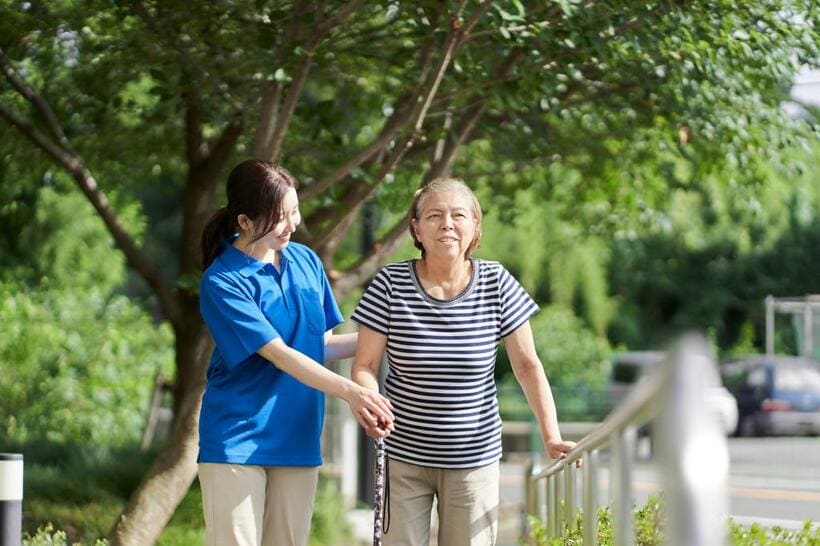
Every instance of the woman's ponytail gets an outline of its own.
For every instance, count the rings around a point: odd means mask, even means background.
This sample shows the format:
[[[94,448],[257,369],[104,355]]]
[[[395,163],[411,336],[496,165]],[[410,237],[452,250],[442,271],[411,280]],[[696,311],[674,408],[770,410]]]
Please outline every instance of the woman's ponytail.
[[[202,269],[205,270],[216,258],[220,253],[223,242],[235,232],[234,220],[230,212],[227,207],[223,207],[214,213],[204,227],[201,241],[202,261]]]

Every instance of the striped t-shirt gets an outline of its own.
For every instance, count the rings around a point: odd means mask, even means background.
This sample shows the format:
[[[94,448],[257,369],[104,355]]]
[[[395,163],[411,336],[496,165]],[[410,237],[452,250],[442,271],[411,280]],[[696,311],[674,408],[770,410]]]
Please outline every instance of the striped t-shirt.
[[[501,455],[501,426],[494,379],[494,369],[499,341],[522,325],[538,310],[538,306],[506,269],[497,262],[472,259],[472,277],[463,293],[450,300],[439,300],[431,297],[422,288],[416,273],[414,260],[387,265],[372,280],[352,316],[352,320],[387,336],[386,354],[389,367],[384,392],[394,405],[395,429],[387,439],[390,458],[422,466],[444,468],[471,468],[497,461]]]

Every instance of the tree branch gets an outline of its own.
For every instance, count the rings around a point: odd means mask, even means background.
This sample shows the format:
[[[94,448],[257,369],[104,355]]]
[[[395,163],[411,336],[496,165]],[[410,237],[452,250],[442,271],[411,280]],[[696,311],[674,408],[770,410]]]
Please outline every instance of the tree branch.
[[[178,324],[180,317],[179,306],[171,286],[163,277],[158,269],[137,246],[134,241],[120,223],[105,194],[100,190],[96,181],[79,157],[59,146],[25,120],[17,115],[5,105],[0,102],[0,115],[50,157],[58,165],[65,169],[72,177],[102,219],[117,246],[124,254],[128,262],[144,279],[157,297],[164,314],[173,324]]]
[[[302,92],[312,65],[314,51],[312,47],[305,53],[303,61],[297,67],[287,94],[281,108],[277,109],[277,117],[268,148],[265,153],[267,158],[272,161],[275,161],[279,154],[297,104]]]
[[[45,122],[52,134],[57,140],[60,146],[66,150],[70,149],[69,142],[56,116],[49,105],[46,100],[39,95],[27,84],[22,79],[13,67],[5,52],[0,47],[0,67],[5,77],[16,91],[26,99],[29,103],[33,105]]]
[[[257,157],[261,157],[274,161],[278,158],[291,121],[313,63],[313,58],[316,50],[330,31],[342,23],[364,4],[364,0],[351,0],[336,13],[310,30],[311,34],[305,46],[305,52],[301,63],[296,67],[284,102],[280,105],[282,93],[282,86],[274,84],[263,97],[263,105],[260,123],[255,140],[254,152]],[[299,28],[295,31],[295,35],[300,35],[304,29]]]
[[[410,219],[408,214],[400,220],[370,249],[369,253],[337,278],[333,283],[334,292],[339,298],[343,297],[356,287],[360,286],[375,274],[379,267],[397,251],[408,235],[408,228]]]
[[[490,1],[484,1],[465,26],[460,24],[458,14],[450,20],[451,27],[444,44],[435,69],[427,77],[419,95],[419,100],[413,104],[411,121],[413,128],[394,149],[375,177],[372,183],[362,180],[355,183],[350,191],[346,192],[343,201],[347,206],[338,206],[329,211],[329,217],[323,217],[323,213],[319,212],[312,219],[318,224],[326,224],[325,231],[314,239],[314,244],[326,258],[332,255],[342,236],[351,223],[351,218],[357,214],[364,202],[376,192],[385,176],[394,170],[407,152],[421,136],[421,130],[428,110],[446,72],[459,47],[463,42],[464,32],[470,30],[491,5]],[[465,2],[461,2],[459,12],[463,7]],[[453,156],[454,150],[449,157]]]
[[[334,28],[338,26],[351,16],[356,11],[365,4],[365,0],[350,0],[347,4],[340,9],[331,17],[316,27],[316,34],[322,38]]]
[[[424,83],[416,84],[406,91],[403,98],[388,119],[377,137],[345,163],[324,178],[302,189],[299,194],[300,200],[306,200],[322,193],[335,184],[345,179],[353,169],[370,160],[385,149],[404,126],[414,120],[417,113],[417,107],[424,93]],[[419,82],[424,82],[428,80],[434,57],[432,53],[435,40],[435,32],[431,32],[421,49],[419,58],[420,72]]]
[[[262,90],[262,100],[260,116],[260,120],[255,133],[253,149],[253,156],[260,159],[266,156],[271,146],[274,131],[276,127],[279,113],[279,105],[283,88],[282,82],[276,81],[272,81],[265,84]]]
[[[236,143],[243,133],[244,127],[244,116],[243,112],[235,112],[233,118],[218,137],[208,146],[209,151],[200,164],[200,170],[207,172],[214,173],[216,179],[216,174],[221,172],[224,167],[226,162],[230,155],[234,150]]]
[[[407,237],[410,218],[410,210],[406,215],[400,220],[371,248],[367,254],[334,281],[334,291],[338,296],[342,297],[371,277],[382,263],[395,253]],[[460,129],[456,137],[451,140],[445,148],[438,161],[434,162],[422,180],[426,183],[434,178],[448,174],[459,148],[469,137],[486,106],[486,100],[475,104],[459,125]]]
[[[205,152],[203,148],[202,129],[201,117],[202,113],[200,97],[198,91],[192,88],[188,88],[183,94],[183,102],[185,106],[185,152],[189,165],[194,165],[199,163],[202,159]]]

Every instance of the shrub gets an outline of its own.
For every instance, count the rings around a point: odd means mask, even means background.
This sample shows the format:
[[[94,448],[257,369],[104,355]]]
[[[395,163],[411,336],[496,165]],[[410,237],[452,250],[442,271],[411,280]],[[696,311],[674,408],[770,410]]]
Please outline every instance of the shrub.
[[[801,530],[793,531],[777,526],[767,528],[755,523],[750,526],[745,526],[735,523],[730,517],[727,522],[730,545],[738,546],[820,546],[820,526],[814,527],[810,521],[805,521]],[[664,532],[665,526],[662,497],[653,494],[642,508],[635,510],[633,524],[636,546],[661,546],[664,542]],[[565,530],[560,538],[548,539],[546,529],[542,521],[532,516],[529,519],[531,534],[529,538],[538,546],[583,546],[583,515],[579,513],[573,526]],[[598,545],[603,546],[613,546],[613,524],[609,507],[602,507],[598,513]]]

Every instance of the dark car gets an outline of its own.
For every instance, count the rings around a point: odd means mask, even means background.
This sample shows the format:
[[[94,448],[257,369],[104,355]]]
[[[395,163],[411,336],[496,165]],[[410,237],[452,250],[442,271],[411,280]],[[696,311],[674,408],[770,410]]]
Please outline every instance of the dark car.
[[[727,361],[721,365],[721,372],[724,383],[737,400],[739,415],[737,431],[738,436],[820,434],[820,363],[809,359],[796,357],[758,355]]]

